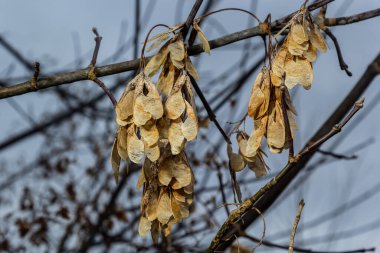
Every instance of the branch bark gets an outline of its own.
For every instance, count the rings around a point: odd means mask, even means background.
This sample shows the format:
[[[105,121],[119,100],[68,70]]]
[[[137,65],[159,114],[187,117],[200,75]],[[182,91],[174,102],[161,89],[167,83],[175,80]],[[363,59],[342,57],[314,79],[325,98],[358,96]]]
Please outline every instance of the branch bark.
[[[251,208],[255,207],[264,213],[269,208],[285,189],[305,166],[316,152],[312,151],[301,158],[297,163],[289,164],[278,174],[282,177],[260,198],[252,200],[262,189],[252,197],[242,204],[244,205],[230,214],[238,213],[241,218],[238,222],[229,224],[232,220],[227,220],[218,233],[218,234],[212,242],[209,248],[209,252],[222,251],[229,247],[233,242],[235,238],[239,236],[239,232],[236,227],[243,230],[245,229],[257,219],[257,213]],[[310,146],[331,130],[337,122],[342,120],[349,111],[352,105],[363,93],[369,86],[374,78],[380,73],[380,53],[369,66],[355,86],[341,103],[327,120],[322,125],[310,140],[306,146]],[[245,211],[239,213],[239,209],[245,208]],[[222,240],[224,237],[232,238],[229,240]],[[287,171],[284,175],[280,173],[285,173],[282,171]]]
[[[44,89],[60,85],[67,84],[88,79],[88,74],[91,68],[87,68],[79,70],[60,74],[51,77],[41,78],[38,82],[38,90]],[[214,49],[225,46],[232,43],[257,36],[261,36],[266,34],[266,30],[259,26],[247,29],[224,36],[209,42],[211,49]],[[138,69],[140,63],[140,59],[136,59],[134,60],[128,61],[97,67],[96,72],[98,77],[107,76]],[[12,85],[0,89],[0,99],[19,95],[35,91],[30,80],[22,83]],[[280,30],[295,13],[293,13],[285,17],[275,21],[271,24],[272,30]],[[189,48],[188,55],[197,55],[203,52],[202,45],[196,45]],[[310,11],[314,10],[333,1],[334,0],[322,0],[314,4],[313,4],[308,7]],[[150,58],[146,58],[147,62]]]

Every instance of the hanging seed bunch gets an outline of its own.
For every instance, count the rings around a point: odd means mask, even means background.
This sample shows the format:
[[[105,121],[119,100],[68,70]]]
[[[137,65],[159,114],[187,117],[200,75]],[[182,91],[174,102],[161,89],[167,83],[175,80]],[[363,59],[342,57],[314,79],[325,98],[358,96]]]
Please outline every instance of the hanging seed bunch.
[[[164,44],[150,60],[142,72],[135,77],[127,86],[116,108],[117,120],[119,126],[112,153],[112,162],[116,181],[118,177],[121,159],[139,164],[143,164],[137,188],[144,187],[141,202],[141,214],[139,226],[139,235],[144,236],[150,231],[155,242],[163,230],[165,236],[170,234],[172,226],[189,216],[189,210],[193,200],[194,176],[185,152],[185,146],[187,142],[196,139],[198,132],[198,122],[192,86],[189,75],[196,79],[200,78],[187,53],[181,33],[177,32],[169,39],[169,34],[177,30],[178,26],[152,38],[155,40],[148,50],[155,48],[164,42]],[[161,70],[156,86],[150,78]]]
[[[305,89],[310,89],[313,79],[313,73],[312,64],[316,59],[317,55],[317,51],[326,52],[328,48],[326,43],[319,29],[318,25],[314,24],[310,14],[306,9],[303,10],[290,21],[290,30],[282,46],[275,57],[272,63],[271,76],[271,80],[273,85],[278,87],[281,86],[283,74],[285,77],[285,85],[290,89],[298,84],[302,85]]]
[[[299,83],[306,89],[310,89],[313,79],[313,74],[312,63],[316,60],[317,54],[317,50],[323,52],[327,51],[327,45],[317,26],[313,21],[306,9],[303,9],[292,19],[286,27],[290,27],[289,32],[282,46],[274,57],[269,69],[264,67],[257,77],[252,88],[250,100],[248,106],[248,115],[254,120],[254,127],[250,136],[246,139],[246,134],[238,135],[238,139],[240,138],[239,150],[243,157],[252,157],[263,152],[259,150],[264,136],[267,140],[267,144],[270,151],[274,153],[281,153],[283,149],[288,149],[291,140],[294,136],[294,132],[297,128],[295,121],[296,111],[292,103],[288,90],[284,87],[283,92],[280,87],[283,85],[290,89]],[[290,138],[286,132],[286,128],[285,115],[289,122]]]

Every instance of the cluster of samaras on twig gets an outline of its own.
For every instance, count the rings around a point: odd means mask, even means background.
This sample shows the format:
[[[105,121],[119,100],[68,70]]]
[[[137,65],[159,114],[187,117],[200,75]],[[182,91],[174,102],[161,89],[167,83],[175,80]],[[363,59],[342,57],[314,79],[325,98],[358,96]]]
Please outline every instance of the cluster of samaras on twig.
[[[252,118],[254,122],[254,126],[250,136],[242,131],[237,131],[237,140],[239,147],[239,154],[231,153],[230,160],[233,161],[232,168],[236,171],[241,171],[246,165],[255,171],[257,176],[263,175],[267,172],[262,156],[263,152],[260,148],[264,137],[266,138],[269,150],[274,153],[281,153],[283,149],[288,149],[294,136],[294,132],[297,128],[295,120],[296,111],[292,103],[290,95],[287,88],[291,89],[297,84],[301,85],[306,89],[310,89],[313,78],[313,74],[312,63],[316,60],[317,54],[317,50],[324,52],[328,49],[325,41],[319,30],[318,25],[314,24],[310,14],[305,10],[301,10],[298,14],[293,17],[280,33],[289,27],[289,32],[285,39],[283,44],[271,61],[269,68],[264,67],[258,75],[253,85],[248,106],[248,116]],[[288,120],[290,135],[286,134],[286,124],[285,120]]]
[[[137,187],[143,187],[143,191],[141,203],[141,216],[139,226],[139,234],[145,236],[150,230],[154,240],[157,240],[162,230],[166,236],[170,233],[171,227],[189,215],[189,209],[193,199],[194,177],[184,149],[186,142],[196,139],[198,132],[198,123],[193,91],[189,75],[197,79],[198,75],[186,51],[181,33],[177,33],[169,39],[166,32],[156,37],[158,43],[153,44],[153,47],[168,40],[152,58],[141,73],[128,83],[123,94],[116,107],[117,121],[119,126],[112,153],[112,162],[116,181],[119,174],[120,159],[138,164],[143,164]],[[150,78],[155,74],[161,70],[156,86]]]

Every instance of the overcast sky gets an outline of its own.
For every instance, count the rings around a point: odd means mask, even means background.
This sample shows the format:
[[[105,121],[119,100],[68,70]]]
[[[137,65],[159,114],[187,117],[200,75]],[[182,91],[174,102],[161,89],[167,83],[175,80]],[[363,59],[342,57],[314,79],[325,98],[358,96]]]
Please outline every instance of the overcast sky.
[[[99,58],[100,64],[113,62],[109,58],[122,43],[132,39],[134,16],[134,1],[105,1],[97,0],[77,1],[73,0],[59,1],[38,0],[30,1],[10,1],[0,0],[0,35],[16,48],[30,61],[40,61],[42,73],[48,73],[64,69],[65,71],[77,69],[78,65],[73,61],[79,57],[85,57],[79,67],[87,67],[94,43],[91,28],[95,26],[103,37]],[[358,153],[359,158],[355,161],[340,161],[322,167],[316,171],[301,190],[289,200],[280,205],[282,212],[271,212],[267,214],[268,225],[267,236],[290,227],[300,198],[304,197],[306,204],[301,222],[306,222],[357,196],[380,182],[380,170],[378,161],[380,146],[379,140],[380,115],[378,106],[368,113],[370,108],[365,108],[359,114],[368,114],[335,151],[344,152],[353,146],[373,137],[375,141],[372,145]],[[348,77],[340,69],[332,42],[328,40],[329,52],[319,55],[314,67],[314,80],[312,89],[308,91],[301,89],[296,91],[295,105],[298,111],[297,121],[299,128],[296,151],[302,146],[339,103],[356,82],[369,64],[380,51],[380,17],[352,25],[336,27],[332,29],[338,39],[346,61],[354,77]],[[380,193],[358,207],[345,213],[334,223],[328,222],[302,234],[303,246],[317,250],[347,250],[364,247],[377,246],[380,250],[380,228],[362,235],[330,243],[308,244],[307,239],[316,236],[349,230],[376,221],[380,224]],[[158,23],[165,23],[171,26],[185,19],[194,1],[180,1],[184,6],[179,6],[175,0],[142,0],[143,20],[149,18],[143,15],[147,8],[152,8],[148,23],[144,22],[140,38],[142,43],[148,28]],[[211,56],[200,55],[200,63],[201,82],[221,73],[240,59],[243,42],[238,42],[221,49],[213,50]],[[61,107],[51,97],[40,93],[30,93],[13,98],[38,121]],[[7,100],[0,100],[0,141],[31,126],[26,120],[14,111]],[[225,32],[229,33],[245,29],[250,22],[248,16],[233,11],[213,16],[225,27],[221,29],[205,24],[204,29],[209,39],[217,38]],[[296,10],[303,1],[261,0],[255,13],[262,21],[268,13],[272,13],[272,21]],[[380,7],[379,0],[337,0],[330,5],[327,16],[334,16],[337,12],[341,15],[350,15]],[[21,159],[26,163],[35,157],[39,138],[34,137],[0,153],[0,161],[10,163]],[[23,77],[14,83],[23,81],[32,74],[18,64],[10,54],[0,47],[0,80]],[[225,0],[215,4],[214,8],[235,7],[250,9],[253,3],[247,0],[237,1]],[[367,105],[378,99],[380,81],[377,77],[365,94]],[[246,106],[250,89],[255,77],[251,77],[239,101],[242,107]],[[274,172],[280,169],[285,160],[272,155],[270,164]],[[224,117],[231,114],[225,110],[219,112],[218,116],[223,123],[239,119],[243,115],[235,115],[233,119]],[[119,55],[116,61],[132,60],[132,50],[128,50]],[[248,63],[254,62],[263,52],[252,52]],[[89,83],[79,82],[72,85],[61,86],[69,89],[76,85],[92,85]],[[253,43],[261,43],[260,38],[252,38]],[[328,148],[334,140],[330,140],[323,148]],[[15,67],[7,77],[10,65]],[[94,90],[99,88],[92,84]],[[248,190],[253,193],[256,188]],[[253,232],[259,229],[251,228]],[[232,77],[238,73],[231,73]]]

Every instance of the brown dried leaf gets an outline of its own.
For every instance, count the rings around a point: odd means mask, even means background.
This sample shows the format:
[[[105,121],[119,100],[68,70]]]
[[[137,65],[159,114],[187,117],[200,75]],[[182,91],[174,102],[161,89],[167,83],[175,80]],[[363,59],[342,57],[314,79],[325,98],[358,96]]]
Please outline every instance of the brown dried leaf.
[[[155,86],[151,80],[150,79],[146,79],[146,87],[148,92],[145,97],[144,95],[143,98],[144,110],[149,113],[151,114],[153,119],[158,119],[162,117],[163,115],[163,106],[161,101],[160,96]]]
[[[193,27],[197,32],[198,37],[201,43],[203,49],[206,53],[210,54],[210,46],[207,38],[202,30],[199,26],[197,22],[193,22]]]

